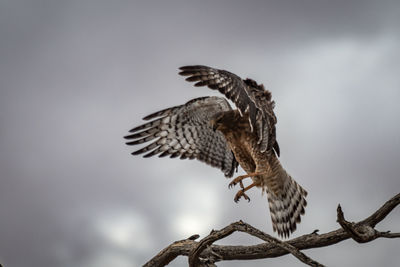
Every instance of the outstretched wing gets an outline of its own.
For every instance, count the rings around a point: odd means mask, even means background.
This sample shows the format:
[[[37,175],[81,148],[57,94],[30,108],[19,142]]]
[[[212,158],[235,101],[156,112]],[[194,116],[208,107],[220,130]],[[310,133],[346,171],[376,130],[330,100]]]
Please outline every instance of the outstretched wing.
[[[133,134],[124,137],[130,141],[125,144],[130,145],[136,145],[151,141],[154,141],[131,154],[135,155],[146,153],[143,157],[149,157],[159,154],[159,157],[170,156],[171,158],[178,157],[182,159],[197,159],[214,167],[221,169],[227,177],[231,177],[237,168],[238,164],[222,133],[213,130],[210,124],[210,120],[218,113],[231,110],[229,103],[222,97],[203,97],[194,99],[183,105],[168,108],[154,113],[143,118],[143,120],[152,120],[129,131]]]
[[[187,76],[186,81],[195,82],[195,86],[207,86],[212,89],[219,91],[235,103],[242,115],[244,114],[249,117],[249,122],[252,132],[255,128],[257,132],[259,140],[260,150],[263,152],[273,147],[279,156],[279,148],[275,138],[275,130],[276,118],[273,111],[274,103],[271,99],[271,93],[264,89],[264,85],[259,85],[254,81],[250,79],[243,80],[238,76],[230,72],[200,65],[186,66],[180,68],[180,75]]]

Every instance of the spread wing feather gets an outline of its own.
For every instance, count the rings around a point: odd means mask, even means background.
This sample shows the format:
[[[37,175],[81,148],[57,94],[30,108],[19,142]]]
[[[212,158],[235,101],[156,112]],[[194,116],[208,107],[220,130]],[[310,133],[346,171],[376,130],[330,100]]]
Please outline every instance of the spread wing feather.
[[[258,143],[262,152],[266,151],[273,148],[279,157],[279,148],[275,138],[275,130],[276,118],[273,111],[274,103],[271,99],[271,93],[267,90],[265,90],[263,85],[259,85],[254,81],[250,79],[243,80],[238,76],[230,72],[200,65],[186,66],[180,68],[180,75],[187,76],[186,81],[195,82],[194,86],[207,86],[212,89],[217,90],[223,94],[229,99],[235,103],[242,116],[248,116],[251,130],[256,130],[258,137]]]
[[[214,167],[221,169],[227,177],[231,177],[237,168],[238,164],[223,135],[218,131],[213,131],[209,122],[217,113],[232,110],[229,104],[224,98],[218,97],[200,97],[192,100],[183,105],[173,107],[162,110],[149,115],[142,119],[150,121],[130,130],[130,135],[125,136],[128,145],[136,145],[152,141],[151,143],[132,153],[134,155],[146,153],[143,157],[150,157],[158,154],[160,157],[169,156],[172,158],[179,157],[182,159],[197,159]]]

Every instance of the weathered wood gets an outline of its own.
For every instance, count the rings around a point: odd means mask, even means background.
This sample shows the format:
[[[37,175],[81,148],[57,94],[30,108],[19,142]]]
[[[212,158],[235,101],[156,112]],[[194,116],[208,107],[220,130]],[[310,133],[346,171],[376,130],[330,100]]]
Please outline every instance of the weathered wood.
[[[360,243],[369,242],[377,238],[400,238],[400,233],[380,232],[373,228],[388,215],[396,206],[400,204],[400,192],[387,202],[373,214],[367,218],[357,223],[352,223],[345,220],[340,205],[338,208],[338,222],[342,227],[334,231],[318,235],[317,230],[310,234],[305,235],[286,241],[281,241],[264,233],[248,224],[241,221],[233,223],[218,231],[213,231],[207,236],[198,242],[194,240],[199,236],[194,235],[187,239],[174,242],[160,252],[148,262],[144,266],[148,267],[153,266],[165,266],[180,255],[189,257],[189,263],[192,266],[215,266],[214,263],[219,261],[234,260],[244,260],[270,258],[278,257],[290,253],[295,256],[304,263],[317,267],[319,263],[311,259],[301,252],[301,250],[329,246],[350,238],[352,238]],[[265,243],[247,246],[212,245],[212,243],[231,234],[236,231],[241,231],[257,237],[267,242]]]

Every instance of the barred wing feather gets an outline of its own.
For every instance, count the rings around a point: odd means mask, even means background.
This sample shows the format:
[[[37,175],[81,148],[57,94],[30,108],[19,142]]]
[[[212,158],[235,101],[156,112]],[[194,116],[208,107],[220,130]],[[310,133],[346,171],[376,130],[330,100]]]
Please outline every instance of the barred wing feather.
[[[160,157],[169,156],[172,158],[179,157],[182,159],[197,159],[205,163],[222,170],[227,177],[231,177],[237,168],[238,164],[223,135],[218,131],[213,131],[209,122],[217,113],[232,110],[229,104],[224,98],[212,96],[214,97],[203,97],[194,99],[183,105],[173,107],[162,110],[149,115],[142,119],[150,121],[130,130],[130,135],[125,136],[128,145],[137,145],[152,141],[151,143],[132,153],[134,155],[146,153],[143,157],[150,157],[156,155]]]
[[[271,99],[271,93],[264,89],[263,85],[259,85],[254,81],[250,79],[243,80],[238,76],[230,72],[200,65],[181,67],[179,74],[183,76],[187,76],[186,80],[190,82],[196,82],[194,86],[207,86],[211,89],[217,90],[223,94],[229,99],[234,102],[241,114],[248,116],[250,124],[251,130],[256,130],[259,138],[258,142],[260,146],[260,150],[264,152],[275,146],[275,130],[276,118],[273,112],[274,103]],[[280,151],[276,151],[278,155]],[[269,139],[273,136],[272,140]]]

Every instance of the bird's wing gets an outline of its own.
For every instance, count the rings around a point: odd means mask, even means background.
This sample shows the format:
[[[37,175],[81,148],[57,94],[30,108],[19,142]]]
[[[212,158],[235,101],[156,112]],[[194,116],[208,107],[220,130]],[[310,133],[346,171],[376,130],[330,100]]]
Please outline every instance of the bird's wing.
[[[271,99],[271,93],[264,89],[263,85],[259,85],[254,81],[250,79],[243,80],[238,76],[230,72],[200,65],[180,67],[179,75],[187,76],[186,81],[195,82],[194,86],[207,86],[212,89],[217,90],[223,94],[236,105],[242,116],[245,114],[248,116],[251,129],[256,131],[258,136],[258,142],[260,146],[260,150],[263,152],[273,147],[279,156],[279,148],[275,139],[275,130],[276,118],[273,111],[274,103]]]
[[[130,130],[130,135],[124,136],[128,140],[127,145],[136,145],[151,141],[151,143],[132,153],[134,155],[145,153],[144,157],[149,157],[159,154],[159,157],[170,156],[171,158],[178,157],[182,159],[197,159],[205,163],[222,170],[227,177],[231,177],[237,168],[238,164],[222,133],[218,131],[213,131],[209,121],[218,113],[231,110],[229,103],[224,98],[212,96],[214,97],[203,97],[194,99],[183,105],[172,107],[156,112],[145,117],[142,119],[151,121]]]

